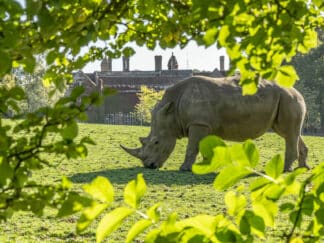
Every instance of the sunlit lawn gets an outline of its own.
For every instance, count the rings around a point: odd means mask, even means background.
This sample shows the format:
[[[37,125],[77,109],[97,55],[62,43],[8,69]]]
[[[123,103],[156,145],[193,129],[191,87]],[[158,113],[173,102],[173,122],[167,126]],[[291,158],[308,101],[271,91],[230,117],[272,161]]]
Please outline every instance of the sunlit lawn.
[[[97,176],[105,176],[114,184],[116,205],[122,204],[122,191],[127,182],[135,178],[138,173],[143,174],[148,186],[148,191],[142,204],[144,209],[158,202],[163,202],[163,215],[165,216],[173,212],[177,212],[180,218],[190,217],[201,213],[214,215],[224,212],[223,193],[215,191],[212,185],[215,174],[203,175],[194,175],[188,172],[177,171],[183,161],[186,143],[186,139],[179,140],[172,155],[160,170],[152,170],[143,168],[138,160],[125,153],[118,145],[123,144],[130,147],[139,146],[138,137],[148,135],[149,127],[99,125],[92,125],[80,124],[80,136],[90,136],[97,141],[97,146],[89,146],[89,153],[88,158],[68,161],[57,158],[52,159],[53,167],[42,170],[40,174],[32,175],[37,179],[47,183],[59,181],[62,176],[67,176],[75,185],[76,189],[89,182]],[[83,234],[78,235],[74,232],[78,216],[56,219],[54,210],[47,210],[42,218],[38,218],[28,213],[17,213],[8,222],[0,224],[0,242],[59,242],[63,241],[74,242],[95,242],[95,224]],[[259,148],[261,157],[260,172],[265,162],[277,153],[284,154],[284,141],[276,135],[269,133],[255,141]],[[309,162],[312,167],[324,160],[324,138],[306,136],[305,141],[309,148]],[[109,238],[109,242],[123,242],[128,228],[132,222],[130,220]],[[278,228],[287,228],[287,223],[281,219],[278,223]],[[278,237],[277,232],[272,230],[269,237]],[[243,182],[247,184],[255,178],[246,178]]]

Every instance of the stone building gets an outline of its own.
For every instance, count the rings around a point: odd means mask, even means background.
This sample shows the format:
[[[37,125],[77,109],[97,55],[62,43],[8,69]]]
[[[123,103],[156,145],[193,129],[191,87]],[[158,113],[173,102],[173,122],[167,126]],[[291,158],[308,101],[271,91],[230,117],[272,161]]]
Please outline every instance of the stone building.
[[[175,83],[186,78],[196,75],[202,75],[216,77],[222,77],[225,75],[224,64],[224,57],[220,56],[220,64],[221,70],[216,69],[211,72],[194,72],[190,69],[178,69],[178,64],[176,58],[172,53],[168,63],[168,70],[162,70],[162,56],[158,55],[154,57],[155,66],[155,70],[149,71],[130,71],[130,59],[123,56],[123,71],[112,71],[112,59],[108,58],[104,58],[101,63],[101,70],[90,73],[84,73],[80,71],[73,74],[75,80],[72,86],[83,85],[86,89],[86,93],[90,93],[93,91],[101,91],[104,86],[118,90],[117,94],[106,98],[103,106],[99,107],[94,107],[88,112],[89,122],[103,123],[107,114],[120,112],[127,113],[134,111],[134,107],[138,101],[137,93],[140,91],[140,87],[144,85],[155,90],[164,90]]]

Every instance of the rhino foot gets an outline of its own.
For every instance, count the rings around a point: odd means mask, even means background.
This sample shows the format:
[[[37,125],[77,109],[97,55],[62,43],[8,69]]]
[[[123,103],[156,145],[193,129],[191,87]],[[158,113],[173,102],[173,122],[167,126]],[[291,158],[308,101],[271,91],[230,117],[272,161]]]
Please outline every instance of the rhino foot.
[[[180,168],[180,171],[191,171],[192,170],[192,166],[190,165],[182,164]]]
[[[309,170],[312,168],[308,165],[300,165],[295,169],[300,168],[307,168],[305,169]],[[289,172],[293,172],[295,170],[291,167],[287,168],[285,168],[284,171],[285,173]]]
[[[298,168],[306,168],[308,170],[312,169],[311,168],[309,165],[305,164],[306,165],[299,165]]]
[[[287,167],[289,168],[284,168],[284,173],[288,173],[293,171],[292,167]]]

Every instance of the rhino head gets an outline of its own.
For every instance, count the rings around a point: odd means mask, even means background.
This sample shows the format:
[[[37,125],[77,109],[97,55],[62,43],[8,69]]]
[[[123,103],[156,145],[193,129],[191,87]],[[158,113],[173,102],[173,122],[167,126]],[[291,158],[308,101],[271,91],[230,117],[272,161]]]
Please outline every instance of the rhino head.
[[[140,137],[139,139],[142,145],[140,148],[128,148],[122,145],[121,146],[124,150],[133,156],[140,159],[145,167],[154,169],[162,167],[163,164],[167,159],[173,150],[176,143],[176,137],[172,128],[174,123],[174,107],[173,103],[168,103],[163,105],[159,104],[154,108],[152,112],[151,125],[151,131],[148,137]]]

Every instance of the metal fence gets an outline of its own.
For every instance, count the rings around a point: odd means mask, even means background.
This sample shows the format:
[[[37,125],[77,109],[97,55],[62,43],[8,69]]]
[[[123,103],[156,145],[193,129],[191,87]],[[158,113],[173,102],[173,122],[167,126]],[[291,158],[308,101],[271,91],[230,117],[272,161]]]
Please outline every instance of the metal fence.
[[[145,126],[150,125],[142,119],[140,119],[137,117],[132,113],[125,113],[119,112],[117,113],[110,113],[106,114],[105,118],[105,122],[106,124],[125,125],[134,125]]]
[[[142,119],[140,119],[133,113],[127,113],[119,112],[117,113],[110,113],[106,114],[104,121],[105,124],[124,125],[131,125],[144,126],[148,126],[151,124],[146,122]],[[303,130],[303,134],[306,135],[311,135],[324,136],[324,134],[320,129],[312,127],[304,127]]]

